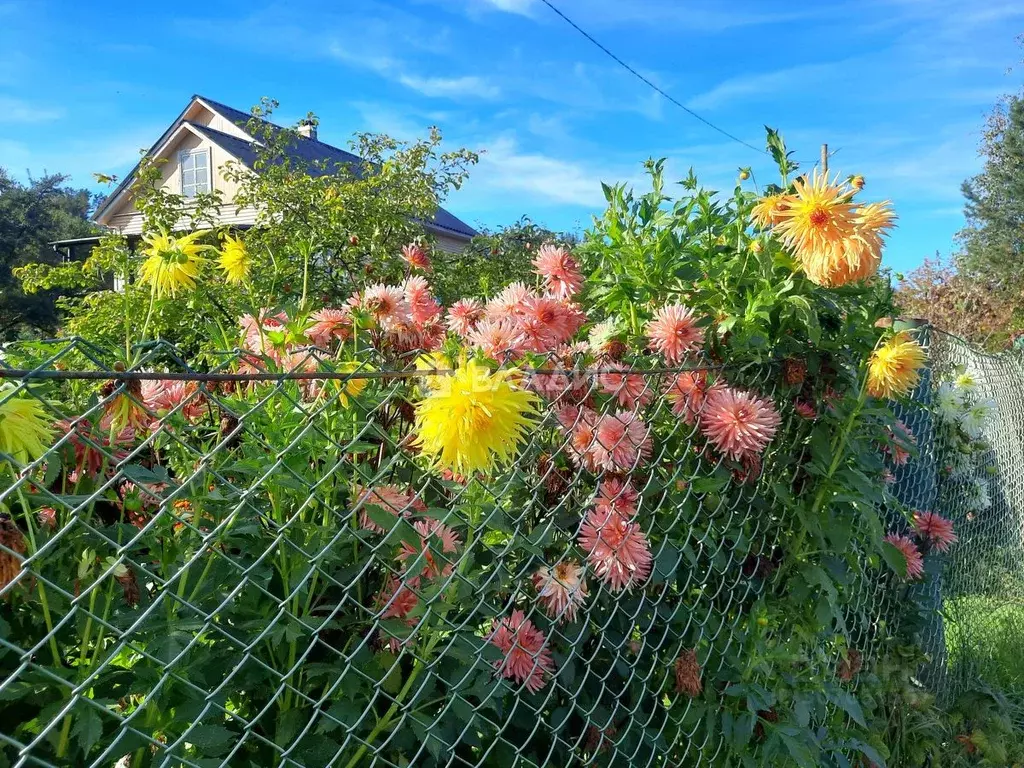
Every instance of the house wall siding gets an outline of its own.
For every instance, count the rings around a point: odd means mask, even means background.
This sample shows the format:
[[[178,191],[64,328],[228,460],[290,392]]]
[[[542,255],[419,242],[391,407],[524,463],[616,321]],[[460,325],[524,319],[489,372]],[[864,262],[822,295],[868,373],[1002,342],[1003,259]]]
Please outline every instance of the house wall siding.
[[[434,248],[449,253],[459,253],[466,249],[467,242],[451,236],[435,233],[435,237]]]
[[[161,188],[172,194],[181,194],[181,182],[179,152],[200,149],[210,152],[210,162],[213,169],[212,180],[213,189],[220,193],[224,202],[221,208],[220,223],[235,225],[251,225],[255,220],[255,209],[238,211],[232,202],[238,191],[238,183],[224,177],[223,173],[228,163],[234,161],[234,157],[209,140],[191,133],[186,133],[166,150],[167,162],[161,166]],[[141,230],[141,214],[136,211],[134,197],[127,195],[108,215],[107,225],[125,234],[138,234]]]

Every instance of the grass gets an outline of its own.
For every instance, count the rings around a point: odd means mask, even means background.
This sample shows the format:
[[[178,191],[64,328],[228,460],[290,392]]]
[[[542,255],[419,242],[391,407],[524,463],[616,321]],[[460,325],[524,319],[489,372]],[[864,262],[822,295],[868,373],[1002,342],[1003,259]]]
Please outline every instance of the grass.
[[[944,608],[946,641],[949,672],[969,685],[981,682],[1008,694],[1024,694],[1024,598],[993,597],[984,595],[965,595],[945,600]]]

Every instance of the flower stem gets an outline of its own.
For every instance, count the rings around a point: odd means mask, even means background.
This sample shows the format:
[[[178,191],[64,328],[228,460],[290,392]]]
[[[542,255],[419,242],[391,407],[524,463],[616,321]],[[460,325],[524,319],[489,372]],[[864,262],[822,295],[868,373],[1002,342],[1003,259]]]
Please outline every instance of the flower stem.
[[[140,341],[145,341],[147,337],[150,323],[154,309],[156,296],[156,289],[155,285],[151,289],[151,293],[149,305],[145,319],[143,324],[141,337]],[[130,354],[130,345],[125,353]]]

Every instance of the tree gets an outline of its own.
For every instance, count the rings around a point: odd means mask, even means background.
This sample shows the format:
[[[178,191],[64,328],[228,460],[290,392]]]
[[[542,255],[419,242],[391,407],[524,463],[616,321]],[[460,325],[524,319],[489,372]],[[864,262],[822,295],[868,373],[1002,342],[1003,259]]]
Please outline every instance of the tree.
[[[578,239],[575,235],[555,232],[533,223],[526,215],[512,224],[483,231],[473,239],[465,250],[459,253],[437,253],[433,256],[434,266],[433,284],[439,298],[448,303],[461,298],[484,298],[492,296],[510,283],[531,274],[532,263],[540,246],[546,243],[555,243],[571,247],[577,244]]]
[[[55,302],[61,291],[54,289],[30,295],[24,292],[14,274],[15,269],[32,261],[59,265],[61,257],[49,244],[55,240],[87,236],[95,233],[95,228],[87,219],[95,200],[89,191],[66,186],[67,176],[59,174],[48,174],[38,178],[30,178],[27,185],[12,178],[6,169],[0,167],[0,340],[9,340],[25,333],[53,333],[58,324]]]
[[[982,172],[962,184],[967,225],[958,235],[963,247],[956,262],[962,271],[990,282],[997,289],[1019,294],[1024,282],[1024,95],[1010,95],[997,103],[987,120],[980,149],[985,161]]]
[[[953,333],[982,346],[993,349],[1003,349],[1011,339],[1015,306],[1006,292],[997,290],[985,279],[960,272],[938,259],[926,259],[923,265],[902,278],[895,293],[895,300],[903,316],[926,319],[935,327]]]
[[[237,163],[230,164],[225,176],[239,185],[233,204],[258,210],[256,223],[247,237],[247,244],[254,253],[276,253],[290,257],[267,265],[275,283],[308,294],[344,300],[353,289],[356,274],[371,273],[382,280],[399,275],[405,267],[400,258],[402,246],[414,242],[429,242],[422,223],[431,219],[450,191],[460,187],[479,157],[467,149],[441,152],[441,131],[432,127],[427,137],[413,142],[398,141],[382,134],[357,133],[349,143],[358,162],[297,161],[293,146],[304,141],[294,129],[282,129],[266,121],[278,104],[266,98],[253,111],[246,128],[260,143],[252,169]],[[311,112],[301,123],[318,124]]]

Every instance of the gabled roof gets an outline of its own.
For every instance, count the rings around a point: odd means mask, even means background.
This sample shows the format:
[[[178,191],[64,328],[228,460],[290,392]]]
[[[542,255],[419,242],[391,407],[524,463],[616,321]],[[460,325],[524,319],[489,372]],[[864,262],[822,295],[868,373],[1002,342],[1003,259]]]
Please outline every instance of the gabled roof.
[[[253,141],[184,119],[191,106],[197,102],[218,113],[228,121],[239,126],[244,132],[251,115],[200,95],[194,95],[187,106],[147,153],[147,157],[155,152],[183,125],[202,135],[250,168],[254,165],[257,155]],[[356,155],[315,139],[297,136],[287,147],[288,156],[308,166],[311,174],[329,173],[330,169],[338,165],[360,165],[364,161]],[[442,208],[438,208],[432,220],[422,222],[425,226],[462,239],[469,239],[477,234],[476,230]],[[126,189],[139,169],[137,164],[104,201],[93,215],[93,221]],[[262,121],[274,131],[281,131],[281,127],[267,121]]]

